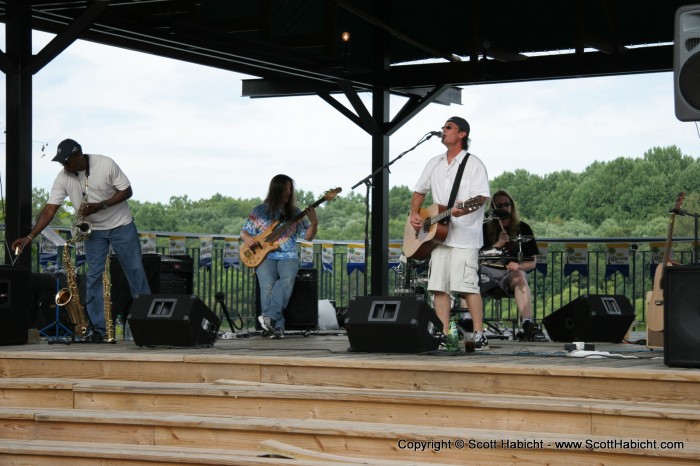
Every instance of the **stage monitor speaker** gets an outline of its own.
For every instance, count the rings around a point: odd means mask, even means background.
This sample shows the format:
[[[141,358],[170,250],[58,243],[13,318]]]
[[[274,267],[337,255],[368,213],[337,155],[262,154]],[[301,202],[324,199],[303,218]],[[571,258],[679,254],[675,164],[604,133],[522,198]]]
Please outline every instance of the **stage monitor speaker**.
[[[294,287],[288,303],[283,312],[285,319],[285,330],[315,330],[318,326],[318,269],[299,269],[295,281]],[[256,317],[261,314],[260,293],[259,283],[256,275],[256,296]],[[260,331],[260,327],[256,318],[256,328]]]
[[[628,298],[623,295],[607,295],[587,294],[579,297],[543,319],[543,322],[550,339],[554,341],[565,342],[581,341],[586,342],[621,342],[631,326],[635,318],[634,310]]]
[[[153,294],[149,295],[140,295],[134,298],[127,320],[134,338],[134,342],[139,346],[172,346],[181,347],[210,346],[214,344],[220,325],[220,320],[200,299],[193,295],[171,294]]]
[[[674,266],[666,268],[664,290],[664,363],[669,366],[688,367],[700,368],[700,266]]]
[[[404,353],[418,353],[436,350],[439,345],[438,337],[442,330],[442,324],[435,313],[422,298],[414,296],[367,296],[354,298],[350,303],[344,324],[350,344],[350,351],[361,352]]]
[[[675,18],[674,41],[674,88],[675,110],[676,117],[682,121],[700,121],[700,87],[699,83],[700,69],[700,5],[682,6],[676,11]]]
[[[28,340],[28,334],[31,304],[30,295],[30,274],[28,270],[21,268],[4,265],[0,265],[0,346],[26,344]]]

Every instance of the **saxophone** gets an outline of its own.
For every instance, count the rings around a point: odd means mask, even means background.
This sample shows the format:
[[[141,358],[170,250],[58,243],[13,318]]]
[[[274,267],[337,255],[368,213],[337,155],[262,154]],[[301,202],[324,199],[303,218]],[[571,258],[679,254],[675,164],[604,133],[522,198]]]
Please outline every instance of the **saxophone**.
[[[109,269],[110,265],[110,255],[108,254],[106,259],[104,272],[103,273],[103,282],[104,315],[106,326],[106,341],[109,343],[116,343],[115,334],[115,327],[112,318],[111,293],[111,281]]]
[[[87,334],[87,328],[88,326],[86,313],[80,301],[80,297],[77,284],[76,273],[71,260],[69,247],[74,238],[65,243],[63,251],[63,261],[66,273],[67,287],[59,290],[55,297],[55,302],[58,306],[62,306],[66,309],[70,321],[73,326],[73,331],[76,336],[83,337]]]
[[[92,226],[90,222],[86,220],[85,211],[87,207],[87,187],[81,204],[76,214],[72,227],[72,239],[77,242],[82,242],[89,236],[92,231]]]

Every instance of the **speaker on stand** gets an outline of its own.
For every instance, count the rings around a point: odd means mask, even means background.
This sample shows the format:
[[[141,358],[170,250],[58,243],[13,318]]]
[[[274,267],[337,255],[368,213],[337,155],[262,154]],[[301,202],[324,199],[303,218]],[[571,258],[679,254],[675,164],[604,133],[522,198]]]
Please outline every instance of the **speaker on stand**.
[[[666,268],[664,294],[664,363],[669,366],[700,368],[700,266],[674,266]]]
[[[351,351],[360,352],[405,353],[418,353],[436,350],[439,345],[438,337],[442,330],[442,324],[434,312],[420,296],[363,296],[359,296],[350,302],[344,325],[346,329]]]
[[[634,310],[628,298],[623,295],[607,295],[587,294],[579,297],[543,319],[543,323],[551,341],[566,342],[582,341],[587,342],[610,342],[617,343],[622,341],[629,330],[635,318]]]
[[[700,74],[700,5],[682,6],[676,11],[674,33],[674,75],[674,88],[675,110],[676,117],[681,121],[700,121],[700,87],[698,83]]]

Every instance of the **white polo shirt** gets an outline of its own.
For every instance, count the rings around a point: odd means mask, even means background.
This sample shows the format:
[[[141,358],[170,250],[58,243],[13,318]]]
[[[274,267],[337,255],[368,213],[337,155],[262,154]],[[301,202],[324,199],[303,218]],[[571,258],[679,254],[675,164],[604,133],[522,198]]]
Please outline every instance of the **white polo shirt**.
[[[110,158],[102,155],[88,154],[89,161],[90,175],[88,179],[88,203],[100,203],[110,198],[117,192],[129,188],[130,181],[115,162]],[[68,196],[76,211],[82,203],[86,180],[86,171],[79,171],[77,176],[73,173],[69,173],[63,168],[54,181],[47,204],[61,205]],[[87,217],[94,230],[108,230],[131,223],[133,219],[128,203],[125,201],[99,211]]]
[[[457,172],[460,164],[466,155],[466,151],[464,150],[448,165],[446,152],[429,160],[414,188],[415,193],[426,194],[432,192],[433,202],[445,206],[447,205]],[[450,223],[447,236],[443,244],[450,247],[467,248],[480,248],[483,244],[483,233],[482,228],[484,206],[469,214],[458,217],[450,217]],[[490,191],[487,171],[481,160],[472,153],[467,161],[457,194],[455,203],[467,200],[478,195],[490,197]]]

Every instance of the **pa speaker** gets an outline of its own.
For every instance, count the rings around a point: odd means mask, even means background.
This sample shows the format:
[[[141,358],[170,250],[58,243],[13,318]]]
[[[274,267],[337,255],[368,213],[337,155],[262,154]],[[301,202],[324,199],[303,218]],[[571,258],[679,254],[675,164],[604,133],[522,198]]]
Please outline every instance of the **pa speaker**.
[[[700,266],[675,266],[666,268],[664,292],[664,363],[669,366],[692,367],[700,367]]]
[[[605,295],[587,294],[579,297],[543,319],[544,326],[551,340],[562,342],[582,341],[587,342],[621,342],[628,331],[635,318],[634,310],[628,298],[623,295]]]
[[[171,294],[152,294],[150,295],[138,295],[133,302],[127,319],[136,344],[140,346],[175,346],[179,347],[210,346],[214,344],[220,325],[220,320],[200,299],[193,295]]]
[[[700,5],[682,7],[676,10],[674,36],[674,88],[675,110],[676,117],[682,121],[700,121]]]
[[[385,297],[368,296],[355,298],[350,303],[344,324],[346,329],[351,351],[362,352],[403,353],[418,353],[435,350],[439,347],[438,335],[442,332],[442,324],[434,312],[425,301],[415,296],[389,296]]]
[[[28,340],[28,334],[31,304],[30,295],[30,272],[26,269],[0,265],[0,346],[25,344]]]

